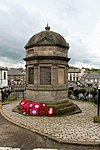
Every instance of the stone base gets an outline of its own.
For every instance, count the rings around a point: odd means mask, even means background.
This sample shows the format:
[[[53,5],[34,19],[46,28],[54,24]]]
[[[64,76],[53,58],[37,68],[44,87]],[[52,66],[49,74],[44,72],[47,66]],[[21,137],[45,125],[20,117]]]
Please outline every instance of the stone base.
[[[63,91],[59,90],[61,91],[35,91],[31,90],[33,91],[30,90],[26,90],[26,99],[27,99],[31,101],[36,101],[42,103],[52,104],[56,104],[62,102],[64,102],[68,95],[67,92],[67,90],[61,90]]]

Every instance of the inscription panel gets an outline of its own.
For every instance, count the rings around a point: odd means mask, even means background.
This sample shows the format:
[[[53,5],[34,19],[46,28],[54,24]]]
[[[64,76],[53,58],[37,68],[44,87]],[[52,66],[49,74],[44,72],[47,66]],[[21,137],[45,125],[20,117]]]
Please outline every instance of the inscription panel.
[[[51,67],[40,67],[40,85],[51,85]]]

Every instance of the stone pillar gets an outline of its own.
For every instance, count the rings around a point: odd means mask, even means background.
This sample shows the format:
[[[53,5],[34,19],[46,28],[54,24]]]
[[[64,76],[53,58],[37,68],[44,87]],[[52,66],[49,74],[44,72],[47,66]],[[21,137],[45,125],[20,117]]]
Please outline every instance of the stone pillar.
[[[67,90],[66,89],[67,95],[68,98],[68,66],[66,66],[65,71],[65,78],[66,88]]]
[[[53,86],[56,87],[58,83],[58,68],[55,64],[55,66],[53,66]]]
[[[34,87],[37,88],[38,88],[38,66],[36,64],[34,67]]]

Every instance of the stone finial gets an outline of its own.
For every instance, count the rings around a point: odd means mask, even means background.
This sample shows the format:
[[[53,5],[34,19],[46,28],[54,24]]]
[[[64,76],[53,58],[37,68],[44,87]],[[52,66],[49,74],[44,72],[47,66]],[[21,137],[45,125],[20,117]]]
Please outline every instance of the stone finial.
[[[49,28],[48,24],[47,22],[47,26],[44,28],[49,31],[50,30],[50,26]]]

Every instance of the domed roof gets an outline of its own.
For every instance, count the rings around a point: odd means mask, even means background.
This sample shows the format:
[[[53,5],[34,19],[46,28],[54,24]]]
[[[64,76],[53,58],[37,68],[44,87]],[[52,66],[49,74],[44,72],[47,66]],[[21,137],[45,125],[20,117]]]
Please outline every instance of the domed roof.
[[[50,28],[47,23],[47,27],[44,28],[47,30],[43,31],[42,31],[34,35],[30,38],[28,42],[25,46],[25,49],[30,48],[36,46],[57,46],[69,48],[69,45],[62,36],[58,33],[51,31],[50,32]]]

